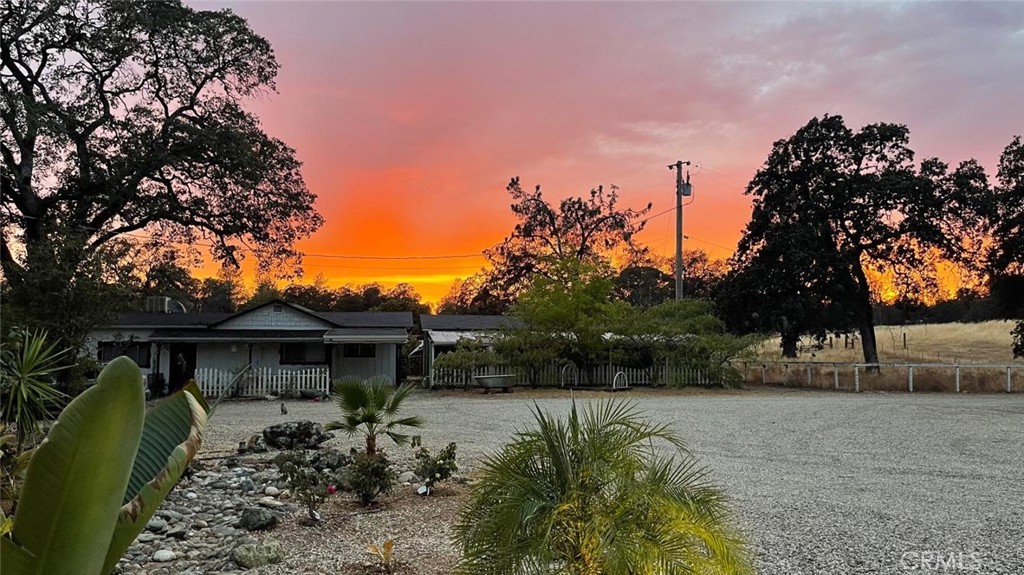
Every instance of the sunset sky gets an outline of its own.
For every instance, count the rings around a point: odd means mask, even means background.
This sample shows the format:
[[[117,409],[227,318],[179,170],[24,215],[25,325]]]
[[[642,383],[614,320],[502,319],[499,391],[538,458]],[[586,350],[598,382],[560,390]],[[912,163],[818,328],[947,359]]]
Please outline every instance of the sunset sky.
[[[197,9],[231,7],[272,43],[281,65],[278,92],[251,104],[269,132],[295,148],[326,225],[299,248],[310,254],[402,257],[476,254],[500,241],[513,227],[505,184],[518,175],[526,187],[541,184],[550,200],[583,193],[600,184],[619,186],[623,206],[641,207],[653,201],[653,214],[672,207],[675,183],[666,163],[693,160],[694,203],[686,209],[687,247],[707,249],[716,258],[730,255],[751,210],[742,189],[777,139],[786,137],[816,114],[842,114],[853,128],[879,120],[908,124],[918,157],[937,156],[952,164],[974,156],[993,172],[998,153],[1024,128],[1024,3],[583,3],[498,3],[196,2]],[[435,260],[383,260],[306,257],[307,280],[322,272],[331,284],[407,281],[431,302],[440,299],[455,278],[469,276],[484,263],[478,256]],[[652,220],[639,239],[661,254],[673,251],[673,217],[668,214]]]

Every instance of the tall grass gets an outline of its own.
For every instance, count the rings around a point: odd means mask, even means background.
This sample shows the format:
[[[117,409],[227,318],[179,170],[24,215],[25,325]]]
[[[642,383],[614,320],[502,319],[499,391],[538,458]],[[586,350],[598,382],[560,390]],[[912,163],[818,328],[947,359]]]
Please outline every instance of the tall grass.
[[[1004,321],[990,321],[978,323],[927,324],[904,326],[877,326],[875,331],[880,361],[887,362],[956,363],[1024,363],[1012,357],[1012,339],[1010,333],[1016,322]],[[863,361],[863,351],[859,339],[852,349],[844,347],[843,337],[832,339],[833,345],[817,351],[801,353],[798,359],[802,361],[849,362]],[[757,348],[761,358],[767,360],[781,360],[780,343],[778,336],[767,340]],[[903,346],[903,333],[906,333],[906,350]],[[810,340],[804,340],[805,345],[810,345]]]

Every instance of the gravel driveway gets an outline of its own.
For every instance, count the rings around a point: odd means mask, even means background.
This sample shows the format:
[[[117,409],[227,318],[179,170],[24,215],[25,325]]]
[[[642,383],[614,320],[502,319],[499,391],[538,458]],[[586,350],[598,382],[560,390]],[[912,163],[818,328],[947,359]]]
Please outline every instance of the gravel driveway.
[[[854,394],[786,390],[708,393],[677,393],[636,390],[615,397],[633,400],[653,420],[667,422],[684,437],[732,499],[734,511],[757,556],[758,573],[764,575],[941,573],[1024,574],[1024,395]],[[533,402],[548,410],[565,413],[570,398],[558,392],[481,395],[473,392],[420,393],[410,398],[405,413],[423,415],[428,423],[422,434],[424,444],[435,448],[456,440],[463,467],[471,469],[478,458],[506,442],[516,428],[530,423]],[[289,415],[281,415],[277,402],[223,403],[212,420],[205,449],[209,452],[230,449],[268,424],[305,418],[323,422],[337,415],[332,403],[288,402]],[[596,393],[576,394],[582,402],[609,396]],[[345,438],[335,443],[356,444]]]

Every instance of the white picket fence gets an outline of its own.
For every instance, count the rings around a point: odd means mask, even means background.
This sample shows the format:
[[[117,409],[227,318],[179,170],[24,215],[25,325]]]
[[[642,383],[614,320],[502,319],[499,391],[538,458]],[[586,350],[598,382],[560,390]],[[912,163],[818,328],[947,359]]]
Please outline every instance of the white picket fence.
[[[269,395],[281,395],[288,392],[297,392],[301,390],[315,390],[328,395],[331,390],[330,372],[326,365],[308,368],[286,369],[263,367],[248,369],[237,372],[229,370],[209,368],[197,368],[195,374],[195,379],[204,395],[214,398],[228,392],[241,397],[259,397]],[[237,387],[237,391],[233,392],[231,387]]]
[[[552,387],[595,386],[611,386],[614,382],[631,386],[647,386],[652,384],[652,375],[658,385],[689,386],[707,386],[720,385],[724,383],[706,371],[682,366],[661,365],[650,370],[623,367],[611,364],[606,364],[595,367],[592,371],[593,381],[587,381],[587,376],[579,371],[573,373],[574,367],[570,364],[562,365],[553,363],[541,370],[538,379],[539,386]],[[514,375],[513,386],[527,386],[531,383],[527,374],[507,365],[500,365],[477,369],[471,373],[458,370],[434,369],[431,385],[435,387],[467,387],[474,386],[473,376],[482,375]],[[618,373],[624,374],[616,380]]]

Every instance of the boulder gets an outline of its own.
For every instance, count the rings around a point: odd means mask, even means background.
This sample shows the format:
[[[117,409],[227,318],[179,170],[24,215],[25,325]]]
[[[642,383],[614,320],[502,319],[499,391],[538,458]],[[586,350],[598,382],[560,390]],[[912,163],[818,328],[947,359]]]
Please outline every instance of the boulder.
[[[241,527],[248,531],[265,530],[272,529],[278,522],[278,518],[275,514],[268,510],[260,507],[249,507],[243,511],[239,522]]]
[[[410,483],[416,481],[417,479],[416,475],[411,471],[405,471],[398,476],[397,481],[400,483]]]
[[[310,466],[317,471],[336,471],[345,467],[351,464],[352,460],[351,456],[335,449],[331,449],[322,452],[318,452],[310,458]]]
[[[155,552],[152,558],[154,562],[169,562],[175,560],[177,556],[173,550],[166,549],[162,549]]]
[[[284,559],[284,552],[282,546],[276,541],[268,540],[260,542],[240,545],[233,550],[231,555],[233,560],[241,567],[248,569],[253,569],[264,566],[278,563]]]
[[[262,433],[264,440],[268,446],[283,450],[298,449],[296,448],[314,449],[322,443],[334,438],[333,434],[324,432],[323,428],[320,424],[309,421],[295,421],[275,425],[265,428]]]

